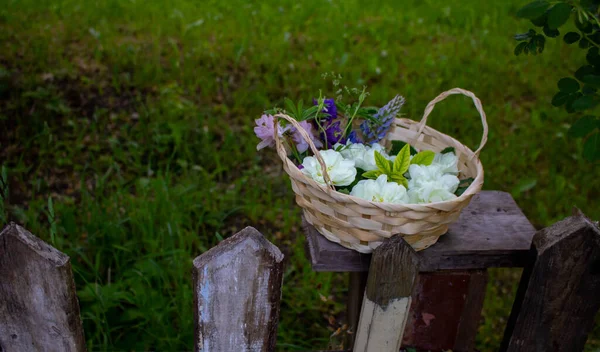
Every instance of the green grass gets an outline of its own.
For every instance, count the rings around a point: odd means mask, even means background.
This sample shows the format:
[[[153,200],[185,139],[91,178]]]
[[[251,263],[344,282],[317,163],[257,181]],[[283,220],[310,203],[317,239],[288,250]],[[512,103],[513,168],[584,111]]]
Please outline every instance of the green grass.
[[[419,120],[426,103],[442,91],[457,86],[474,91],[482,99],[490,127],[489,141],[481,156],[486,172],[485,189],[509,190],[536,227],[546,226],[569,215],[574,204],[592,217],[598,218],[600,189],[599,168],[581,159],[581,142],[566,138],[566,131],[575,118],[549,105],[557,80],[573,71],[586,58],[559,40],[550,42],[542,56],[514,58],[512,34],[530,27],[513,15],[524,1],[487,2],[468,0],[446,3],[435,1],[264,1],[252,4],[242,1],[6,0],[0,8],[0,160],[9,178],[9,196],[0,209],[0,222],[15,220],[72,257],[89,350],[181,350],[191,348],[193,336],[191,274],[191,259],[247,225],[253,225],[286,252],[285,280],[278,343],[282,350],[324,348],[340,340],[331,334],[344,323],[343,306],[347,278],[341,274],[313,273],[305,257],[299,215],[289,183],[273,150],[256,152],[252,127],[262,110],[282,102],[283,97],[311,99],[323,85],[322,72],[340,71],[349,86],[369,85],[369,104],[381,105],[399,92],[408,99],[404,114]],[[477,348],[492,352],[499,344],[520,271],[492,270]],[[476,147],[481,135],[479,116],[467,98],[454,97],[438,105],[429,120],[432,126]],[[588,340],[588,350],[600,347],[599,327]],[[54,215],[47,207],[51,197]]]

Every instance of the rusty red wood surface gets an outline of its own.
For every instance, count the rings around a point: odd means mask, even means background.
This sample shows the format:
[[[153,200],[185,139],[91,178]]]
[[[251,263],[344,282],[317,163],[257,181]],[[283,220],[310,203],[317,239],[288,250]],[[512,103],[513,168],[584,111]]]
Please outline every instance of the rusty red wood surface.
[[[446,271],[420,274],[413,293],[413,302],[404,335],[403,345],[414,347],[419,350],[444,351],[448,350],[459,351],[472,351],[474,347],[475,336],[480,318],[487,276],[486,271],[480,270],[470,271]]]

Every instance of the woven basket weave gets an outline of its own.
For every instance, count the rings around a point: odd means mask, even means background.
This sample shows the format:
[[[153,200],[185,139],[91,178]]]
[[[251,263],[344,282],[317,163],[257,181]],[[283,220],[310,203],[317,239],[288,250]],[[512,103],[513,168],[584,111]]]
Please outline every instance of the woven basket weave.
[[[324,162],[307,133],[293,118],[280,113],[274,117],[286,120],[294,126],[308,143],[315,156],[322,167],[324,180],[329,186],[324,186],[304,175],[288,157],[288,153],[280,138],[276,136],[276,150],[283,163],[283,168],[290,177],[293,190],[296,195],[296,203],[302,208],[306,220],[328,239],[345,247],[364,253],[369,253],[386,239],[394,235],[400,235],[417,251],[425,249],[437,242],[438,238],[447,232],[448,225],[457,220],[462,209],[468,205],[472,197],[481,190],[485,174],[478,155],[487,141],[488,128],[485,115],[480,100],[471,92],[458,88],[454,88],[439,95],[426,106],[423,118],[418,122],[407,119],[395,119],[393,126],[382,142],[389,147],[392,140],[399,140],[409,144],[418,150],[428,150],[439,152],[448,147],[454,147],[458,159],[459,179],[474,178],[473,182],[461,196],[447,201],[424,204],[398,204],[374,202],[337,192],[331,184]],[[427,119],[436,104],[452,94],[462,94],[471,98],[480,115],[483,126],[483,135],[479,148],[474,152],[455,139],[426,126]]]

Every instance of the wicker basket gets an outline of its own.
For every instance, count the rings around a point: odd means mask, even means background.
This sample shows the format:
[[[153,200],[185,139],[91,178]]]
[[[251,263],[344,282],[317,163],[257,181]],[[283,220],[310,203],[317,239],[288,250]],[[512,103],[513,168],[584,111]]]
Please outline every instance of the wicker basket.
[[[331,185],[323,160],[305,130],[292,118],[281,113],[274,117],[285,119],[295,126],[308,143],[322,167],[324,178],[329,187],[321,185],[304,175],[289,158],[285,147],[279,138],[275,138],[277,152],[283,162],[283,168],[290,177],[297,204],[302,208],[306,220],[328,239],[348,248],[368,254],[386,238],[395,235],[401,235],[417,251],[425,249],[437,242],[438,238],[447,232],[448,225],[457,220],[462,209],[468,205],[472,197],[481,190],[484,177],[483,168],[478,156],[487,141],[488,128],[485,115],[480,100],[471,92],[459,88],[455,88],[441,94],[429,103],[425,109],[423,117],[419,123],[408,119],[395,119],[394,125],[383,141],[389,146],[392,140],[404,141],[418,150],[428,150],[439,152],[448,147],[454,147],[458,158],[459,179],[474,177],[473,182],[461,196],[447,201],[424,204],[395,204],[374,202],[337,192]],[[426,126],[427,119],[436,104],[452,94],[461,94],[471,97],[480,115],[483,126],[483,135],[479,148],[474,152],[455,139]]]

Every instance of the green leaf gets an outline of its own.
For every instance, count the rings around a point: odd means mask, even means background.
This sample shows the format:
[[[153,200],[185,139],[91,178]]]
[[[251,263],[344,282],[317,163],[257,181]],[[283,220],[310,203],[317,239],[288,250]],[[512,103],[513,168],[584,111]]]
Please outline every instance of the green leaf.
[[[573,124],[568,131],[568,136],[576,138],[580,138],[584,137],[598,127],[597,124],[598,123],[596,117],[591,115],[587,115],[582,117]]]
[[[596,93],[597,91],[597,89],[589,85],[584,85],[581,91],[585,95],[592,95]]]
[[[586,34],[588,34],[592,32],[593,31],[593,27],[591,23],[587,21],[583,22],[580,22],[578,18],[575,22],[576,27],[582,32]]]
[[[550,5],[547,1],[534,1],[524,6],[516,12],[517,17],[531,19],[529,20],[538,18],[543,15],[546,10]]]
[[[460,180],[459,185],[465,185],[470,186],[470,184],[475,180],[473,179],[475,178],[472,177],[468,178]]]
[[[575,79],[568,77],[567,78],[563,78],[558,81],[558,87],[561,92],[572,93],[577,92],[580,88],[580,87],[579,83]]]
[[[521,42],[515,47],[514,52],[515,56],[517,56],[521,54],[528,43],[526,42]]]
[[[400,151],[407,143],[402,141],[397,140],[393,140],[392,143],[392,147],[389,154],[392,155],[397,155]],[[410,148],[410,155],[414,155],[418,153],[411,145]]]
[[[450,153],[455,153],[455,148],[453,147],[448,147],[444,149],[439,153],[443,154]]]
[[[405,186],[403,187],[408,188],[408,181],[403,175],[396,173],[393,174],[388,176],[388,180],[392,182],[395,182],[399,184]]]
[[[48,213],[49,213],[52,220],[53,222],[54,217],[54,213],[53,202],[51,197],[48,197],[47,205],[48,209]]]
[[[583,38],[584,39],[580,40],[578,44],[579,48],[584,49],[588,48],[591,44],[590,43],[587,39]]]
[[[400,151],[407,143],[402,141],[397,140],[394,140],[390,143],[392,143],[392,147],[390,151],[390,155],[397,155]]]
[[[598,47],[594,46],[588,50],[588,52],[586,55],[586,59],[590,65],[599,66],[600,66],[600,56]]]
[[[346,188],[342,188],[340,189],[336,189],[338,193],[339,192],[343,194],[349,195],[350,193],[350,191]]]
[[[397,155],[395,160],[393,164],[393,172],[396,173],[404,174],[408,169],[410,165],[410,147],[407,143]]]
[[[289,113],[292,117],[297,118],[296,113],[296,107],[294,103],[288,98],[285,98],[284,101],[286,108],[288,111],[288,115]]]
[[[377,179],[377,177],[378,177],[384,173],[380,170],[370,170],[372,171],[368,171],[362,174],[363,177],[369,179]]]
[[[594,96],[585,96],[578,98],[573,104],[573,109],[577,111],[582,111],[593,107],[597,105],[598,103],[594,98]]]
[[[581,36],[579,33],[573,32],[569,32],[564,35],[563,40],[568,44],[572,44],[580,40]]]
[[[600,76],[598,75],[586,75],[583,80],[583,82],[592,86],[596,87],[600,87]]]
[[[426,165],[431,165],[435,157],[435,153],[431,151],[427,150],[426,151],[422,151],[415,155],[410,162],[410,164],[423,165],[428,166]]]
[[[377,151],[376,150],[374,154],[375,158],[375,161],[378,168],[380,170],[384,173],[388,174],[392,172],[392,167],[390,167],[390,161]]]
[[[455,192],[456,197],[457,196],[460,196],[467,190],[474,180],[474,178],[470,177],[472,178],[468,178],[461,180],[460,181],[459,186]]]
[[[600,160],[600,132],[596,132],[589,137],[586,141],[584,145],[583,154],[584,158],[590,161],[596,161]]]
[[[570,16],[571,12],[571,7],[568,3],[560,2],[551,8],[548,14],[548,19],[547,24],[550,29],[555,29],[561,26],[566,23]]]
[[[577,111],[573,108],[573,105],[579,98],[583,96],[584,95],[580,92],[576,92],[578,93],[570,94],[568,97],[567,101],[565,105],[565,108],[568,113],[573,113]]]
[[[459,187],[458,187],[455,193],[456,196],[459,197],[468,189],[468,186],[461,186]]]
[[[549,26],[544,26],[543,29],[544,34],[548,37],[553,38],[557,37],[560,35],[560,31],[558,29],[554,29],[547,27]]]
[[[535,41],[537,48],[538,53],[542,53],[545,47],[545,43],[546,39],[543,35],[540,34],[535,36],[532,41]]]
[[[569,97],[569,93],[564,92],[560,91],[561,92],[556,93],[552,99],[552,102],[551,102],[553,106],[558,107],[564,105],[567,101]]]
[[[595,71],[593,66],[589,65],[585,65],[577,69],[577,70],[574,75],[578,80],[583,81],[585,76],[593,74],[595,74]]]
[[[513,188],[511,193],[515,196],[530,190],[534,188],[535,187],[537,183],[537,179],[531,178],[526,178],[524,179],[523,179]]]
[[[546,25],[548,16],[546,11],[543,15],[535,19],[533,19],[531,20],[532,24],[538,27],[545,27]]]

